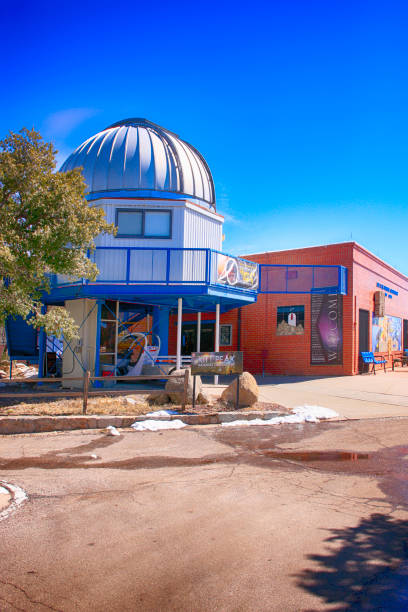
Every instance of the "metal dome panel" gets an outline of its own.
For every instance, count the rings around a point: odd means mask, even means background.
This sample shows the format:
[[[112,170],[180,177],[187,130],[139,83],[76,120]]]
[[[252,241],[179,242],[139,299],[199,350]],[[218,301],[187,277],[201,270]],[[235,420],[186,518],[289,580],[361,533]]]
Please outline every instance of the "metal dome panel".
[[[215,197],[213,180],[209,168],[201,154],[192,146],[173,133],[145,119],[127,119],[112,125],[88,139],[78,147],[62,165],[60,171],[68,171],[81,166],[89,191],[89,197],[94,198],[99,194],[124,192],[125,197],[139,196],[138,192],[159,192],[161,198],[166,193],[183,195],[198,199],[215,209]]]

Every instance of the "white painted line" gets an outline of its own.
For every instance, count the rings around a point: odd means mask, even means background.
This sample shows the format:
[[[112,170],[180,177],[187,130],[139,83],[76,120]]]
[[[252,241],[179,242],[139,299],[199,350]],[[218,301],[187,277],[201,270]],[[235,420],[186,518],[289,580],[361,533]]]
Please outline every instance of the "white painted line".
[[[17,486],[4,481],[0,481],[0,486],[5,488],[12,496],[12,500],[8,507],[0,513],[0,521],[1,521],[7,518],[20,506],[28,499],[28,496],[23,489]]]

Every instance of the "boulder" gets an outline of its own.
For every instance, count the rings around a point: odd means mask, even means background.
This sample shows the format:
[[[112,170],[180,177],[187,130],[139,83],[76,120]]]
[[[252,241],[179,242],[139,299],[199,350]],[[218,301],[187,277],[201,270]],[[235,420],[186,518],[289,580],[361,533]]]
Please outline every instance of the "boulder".
[[[248,372],[244,372],[239,378],[239,407],[247,407],[252,405],[258,401],[259,391],[255,378]],[[237,379],[235,378],[232,382],[223,392],[220,399],[229,404],[235,404],[236,400],[237,386]]]
[[[171,402],[168,393],[164,392],[154,392],[148,396],[147,400],[150,405],[159,405],[157,406],[165,405]]]
[[[166,382],[165,391],[169,396],[172,403],[177,404],[182,404],[184,395],[184,377],[185,369],[181,369],[172,371],[171,378]],[[193,377],[190,375],[187,393],[187,402],[192,404],[193,386]],[[201,392],[202,384],[200,376],[196,376],[196,397]]]
[[[208,396],[204,393],[202,391],[197,395],[196,393],[196,403],[200,405],[210,404],[209,403],[210,401]]]

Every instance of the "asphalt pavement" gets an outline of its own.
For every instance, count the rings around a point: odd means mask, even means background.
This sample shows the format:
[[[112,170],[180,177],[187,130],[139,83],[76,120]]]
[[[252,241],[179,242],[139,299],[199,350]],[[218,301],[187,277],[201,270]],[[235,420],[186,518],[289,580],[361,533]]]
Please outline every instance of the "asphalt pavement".
[[[374,601],[391,601],[405,610],[404,577],[406,573],[408,533],[407,513],[408,485],[406,474],[408,418],[392,418],[314,424],[231,428],[218,426],[190,427],[178,431],[150,432],[125,431],[116,438],[97,431],[8,436],[0,437],[0,479],[23,488],[29,498],[0,523],[0,609],[5,612],[17,610],[105,611],[252,611],[371,610]]]

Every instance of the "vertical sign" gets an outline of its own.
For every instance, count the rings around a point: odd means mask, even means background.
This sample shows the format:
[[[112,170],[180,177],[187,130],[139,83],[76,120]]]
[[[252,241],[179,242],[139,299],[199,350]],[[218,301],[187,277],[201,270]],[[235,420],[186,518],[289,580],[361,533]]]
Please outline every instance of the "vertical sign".
[[[338,294],[311,294],[311,365],[341,365],[343,361],[343,296]]]

